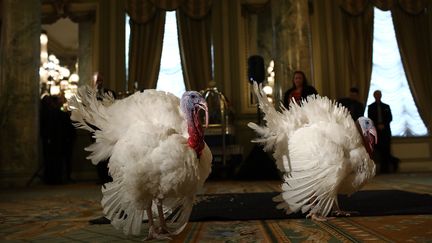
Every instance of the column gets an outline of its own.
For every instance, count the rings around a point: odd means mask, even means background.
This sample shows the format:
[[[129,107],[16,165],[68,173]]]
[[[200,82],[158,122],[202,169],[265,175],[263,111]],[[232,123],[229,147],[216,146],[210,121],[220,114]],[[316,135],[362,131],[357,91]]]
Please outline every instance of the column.
[[[87,84],[91,84],[92,76],[94,71],[93,58],[93,46],[92,48],[93,40],[93,21],[88,20],[86,21],[82,21],[78,23],[79,28],[79,49],[78,58],[79,62],[78,69],[79,78],[80,78],[79,82],[79,86]]]
[[[17,1],[13,0],[2,0],[2,26],[0,56],[0,185],[4,187],[25,183],[37,169],[39,164],[39,111],[39,77],[38,73],[40,62],[41,5],[40,1],[28,0]]]
[[[308,0],[271,0],[274,47],[275,67],[275,91],[276,99],[281,99],[284,93],[291,85],[292,75],[295,70],[302,70],[310,81],[312,77],[311,69],[311,50],[310,33]]]

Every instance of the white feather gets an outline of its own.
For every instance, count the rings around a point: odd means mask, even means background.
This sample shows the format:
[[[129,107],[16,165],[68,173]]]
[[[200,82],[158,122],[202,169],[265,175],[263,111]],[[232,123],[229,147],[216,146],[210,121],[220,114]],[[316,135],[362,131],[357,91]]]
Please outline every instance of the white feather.
[[[114,226],[119,229],[123,229],[125,234],[140,234],[142,221],[147,218],[145,211],[146,207],[149,203],[158,199],[163,199],[165,216],[176,211],[178,216],[173,218],[168,226],[176,233],[180,232],[185,226],[189,219],[196,193],[203,184],[211,170],[212,155],[206,144],[199,159],[195,151],[187,145],[188,133],[185,118],[179,107],[180,99],[170,93],[153,90],[138,92],[124,99],[110,102],[101,102],[97,100],[95,92],[88,87],[81,89],[77,97],[73,97],[71,102],[75,108],[72,112],[72,119],[78,123],[77,127],[94,132],[95,143],[85,149],[91,152],[88,158],[95,164],[100,160],[109,158],[109,172],[113,178],[113,182],[105,184],[102,190],[103,195],[102,204],[104,212]]]
[[[347,110],[326,97],[316,96],[310,96],[299,106],[296,102],[292,102],[289,111],[283,107],[281,112],[276,111],[268,101],[261,88],[255,82],[254,90],[258,98],[260,108],[264,113],[265,126],[261,127],[252,123],[248,125],[257,132],[260,138],[253,140],[264,145],[265,149],[272,150],[278,169],[285,173],[283,178],[282,193],[273,199],[279,203],[278,208],[283,208],[289,213],[299,211],[317,213],[323,216],[327,216],[337,202],[337,194],[342,193],[350,194],[360,189],[375,173],[375,164],[370,158],[363,145],[361,136]]]

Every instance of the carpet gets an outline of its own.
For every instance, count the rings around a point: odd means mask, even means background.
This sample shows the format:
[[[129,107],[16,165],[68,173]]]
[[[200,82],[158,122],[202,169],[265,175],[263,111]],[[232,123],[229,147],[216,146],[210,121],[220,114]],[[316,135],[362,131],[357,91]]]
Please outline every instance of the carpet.
[[[271,206],[273,195],[258,196],[258,210],[266,211],[273,210],[285,219],[204,221],[216,216],[227,217],[222,213],[237,203],[214,206],[221,211],[207,211],[202,214],[204,202],[209,203],[219,194],[246,193],[245,197],[266,192],[273,192],[279,190],[279,181],[210,181],[205,184],[204,195],[198,195],[201,205],[197,204],[193,214],[198,213],[201,221],[189,222],[184,231],[170,242],[188,243],[207,242],[325,242],[432,242],[432,214],[414,215],[409,214],[401,215],[361,217],[364,211],[360,211],[359,217],[340,217],[324,222],[318,222],[306,219],[301,214],[299,219],[294,219]],[[35,187],[22,189],[0,190],[0,242],[142,242],[148,229],[143,224],[143,234],[135,237],[125,236],[121,230],[115,230],[111,224],[90,225],[88,221],[103,215],[100,203],[101,194],[99,184],[76,184],[70,185]],[[356,193],[350,198],[351,204],[341,204],[342,209],[364,210],[355,204],[366,205],[370,215],[375,209],[381,215],[398,209],[402,213],[413,213],[415,209],[429,214],[430,210],[424,210],[423,206],[432,205],[428,198],[423,198],[422,193],[432,194],[432,177],[430,173],[400,174],[378,176],[365,186],[365,190],[376,191],[369,194],[371,199],[363,197],[363,191]],[[261,216],[267,218],[271,216],[268,212]],[[242,206],[250,209],[249,203]],[[415,194],[406,194],[407,190]],[[356,201],[358,197],[365,199]],[[400,190],[402,194],[394,193]],[[229,197],[223,200],[230,201]]]
[[[189,221],[217,221],[240,220],[286,219],[289,218],[304,218],[305,215],[298,213],[286,215],[284,211],[276,208],[277,203],[273,202],[272,198],[280,193],[277,192],[267,192],[263,193],[248,193],[202,195],[199,201],[194,207]],[[359,212],[355,216],[379,216],[398,215],[421,214],[432,214],[432,196],[427,194],[421,194],[397,190],[368,190],[357,192],[350,197],[344,196],[339,196],[339,205],[342,210]]]

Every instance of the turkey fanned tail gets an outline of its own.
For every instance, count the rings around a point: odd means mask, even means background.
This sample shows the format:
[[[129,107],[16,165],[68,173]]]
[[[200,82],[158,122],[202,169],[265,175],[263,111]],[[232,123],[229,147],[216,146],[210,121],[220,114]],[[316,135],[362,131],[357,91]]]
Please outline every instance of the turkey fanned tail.
[[[119,230],[123,230],[124,235],[138,235],[140,234],[143,221],[148,219],[148,218],[145,208],[140,208],[125,200],[126,196],[124,193],[125,191],[121,181],[106,183],[102,188],[103,197],[101,203],[104,213],[114,227]],[[164,202],[164,217],[169,218],[169,225],[171,232],[171,234],[176,235],[183,231],[187,224],[192,210],[194,201],[193,197],[186,197],[179,199],[178,198],[171,200],[167,198]],[[157,214],[156,203],[158,202],[153,202],[153,209],[152,207],[153,214]]]
[[[272,151],[278,169],[284,173],[281,194],[273,199],[279,203],[277,207],[289,213],[300,211],[304,213],[308,212],[311,217],[325,217],[338,205],[337,194],[351,194],[359,189],[375,175],[375,164],[370,158],[364,146],[362,136],[347,110],[328,98],[317,95],[310,96],[302,101],[301,106],[295,102],[291,102],[289,109],[282,107],[279,113],[268,100],[261,87],[254,83],[253,88],[258,100],[259,107],[263,111],[265,124],[261,126],[253,123],[248,124],[259,136],[252,142],[261,143],[266,151]]]
[[[109,158],[112,152],[112,149],[115,143],[115,139],[111,138],[109,133],[105,132],[101,132],[101,130],[109,130],[110,125],[109,122],[109,115],[107,109],[114,101],[114,99],[111,93],[101,95],[102,97],[102,101],[97,100],[96,90],[88,86],[79,87],[77,94],[68,99],[68,104],[70,111],[72,109],[71,118],[74,122],[75,127],[89,131],[93,133],[93,137],[97,140],[95,143],[85,148],[86,151],[93,152],[86,158],[92,161],[92,163],[96,165],[99,161],[103,161]]]

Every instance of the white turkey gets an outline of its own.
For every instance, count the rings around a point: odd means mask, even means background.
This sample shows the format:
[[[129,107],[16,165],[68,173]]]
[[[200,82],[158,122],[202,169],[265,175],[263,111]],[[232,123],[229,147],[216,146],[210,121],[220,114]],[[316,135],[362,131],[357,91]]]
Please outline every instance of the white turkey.
[[[94,134],[95,142],[85,149],[92,153],[87,157],[95,164],[109,158],[108,168],[113,181],[105,184],[102,188],[103,197],[101,202],[104,213],[114,227],[122,230],[126,234],[140,235],[142,223],[147,220],[149,229],[147,239],[165,239],[182,231],[188,222],[197,191],[202,187],[211,170],[212,153],[204,141],[204,134],[199,117],[199,111],[204,110],[206,115],[205,122],[207,127],[208,114],[206,101],[197,91],[189,91],[184,93],[181,100],[172,94],[163,91],[149,90],[138,92],[126,98],[119,100],[115,100],[108,94],[104,96],[102,101],[98,100],[96,90],[86,86],[79,90],[77,95],[68,100],[69,105],[72,111],[71,118],[78,128],[85,129]]]
[[[338,215],[342,214],[349,215],[338,208],[337,194],[345,194],[349,195],[357,191],[369,180],[375,175],[375,164],[371,157],[372,148],[377,139],[375,127],[370,119],[363,117],[354,122],[347,109],[325,97],[312,95],[303,100],[301,106],[295,102],[291,102],[289,109],[283,107],[281,112],[276,111],[260,87],[254,82],[254,91],[258,99],[259,105],[264,114],[265,126],[259,126],[253,123],[248,123],[249,127],[256,131],[260,137],[252,141],[264,144],[264,151],[273,151],[273,156],[276,161],[277,167],[283,174],[282,193],[273,199],[279,203],[277,207],[285,210],[288,214],[300,211],[314,220],[323,221],[328,219],[328,214],[332,211]]]

